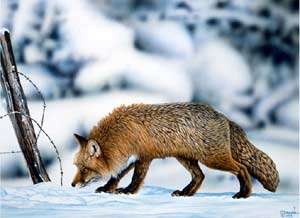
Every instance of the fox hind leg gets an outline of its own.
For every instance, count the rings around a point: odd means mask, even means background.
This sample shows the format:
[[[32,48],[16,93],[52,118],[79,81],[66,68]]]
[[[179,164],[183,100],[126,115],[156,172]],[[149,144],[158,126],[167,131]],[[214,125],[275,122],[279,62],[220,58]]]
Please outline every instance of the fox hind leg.
[[[190,172],[192,177],[192,181],[182,190],[177,190],[172,193],[172,196],[192,196],[200,187],[203,181],[205,176],[204,175],[198,164],[198,160],[193,160],[181,158],[177,158],[178,161]]]
[[[131,194],[137,193],[141,187],[142,185],[152,160],[148,160],[145,159],[141,160],[137,160],[135,163],[135,167],[134,172],[131,183],[125,188],[120,188],[116,190],[116,193]]]
[[[231,156],[226,156],[224,155],[219,157],[219,158],[215,157],[213,162],[207,163],[203,163],[207,166],[211,168],[220,170],[230,172],[237,176],[238,179],[240,184],[240,191],[233,196],[233,198],[246,198],[250,196],[252,191],[252,184],[249,173],[246,167],[242,164],[234,160]]]
[[[133,162],[126,168],[120,172],[117,176],[118,177],[111,177],[109,181],[103,186],[100,187],[95,190],[95,192],[99,193],[102,192],[110,193],[114,193],[117,188],[118,185],[120,181],[130,170],[134,168],[135,163]]]
[[[240,164],[239,163],[240,170],[237,175],[238,181],[239,179],[240,187],[240,191],[233,196],[233,198],[246,198],[250,196],[252,191],[252,185],[249,173],[247,169],[244,165]]]
[[[233,196],[233,198],[246,198],[250,196],[252,191],[252,183],[250,177],[250,175],[246,167],[238,162],[232,159],[226,162],[228,163],[222,168],[219,169],[226,171],[229,171],[236,175],[239,181],[240,185],[240,191]]]

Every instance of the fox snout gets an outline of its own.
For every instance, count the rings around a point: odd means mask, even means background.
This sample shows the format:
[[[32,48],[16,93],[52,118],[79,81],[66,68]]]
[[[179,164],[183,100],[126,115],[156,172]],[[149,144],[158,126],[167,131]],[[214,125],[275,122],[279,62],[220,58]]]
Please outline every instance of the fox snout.
[[[77,187],[75,186],[82,187],[83,185],[83,183],[77,182],[72,182],[71,185],[73,187]]]
[[[83,170],[78,170],[71,184],[72,187],[77,187],[75,186],[83,187],[90,183],[95,181],[96,180],[101,178],[98,174],[90,170],[85,169]]]
[[[82,185],[82,184],[84,181],[83,182],[81,176],[77,174],[73,180],[71,184],[72,187],[76,187],[76,185]]]
[[[85,171],[84,172],[83,174],[81,171],[82,170],[77,169],[77,171],[75,175],[71,184],[72,187],[76,187],[78,184],[78,186],[82,186],[85,182],[90,173]]]
[[[91,176],[93,177],[89,177],[85,179],[79,180],[81,181],[76,181],[74,180],[71,184],[72,187],[76,187],[76,186],[80,187],[84,187],[90,183],[97,181],[99,178],[100,177]]]
[[[83,187],[87,185],[90,181],[91,180],[87,180],[83,179],[79,180],[74,179],[71,184],[72,187]]]

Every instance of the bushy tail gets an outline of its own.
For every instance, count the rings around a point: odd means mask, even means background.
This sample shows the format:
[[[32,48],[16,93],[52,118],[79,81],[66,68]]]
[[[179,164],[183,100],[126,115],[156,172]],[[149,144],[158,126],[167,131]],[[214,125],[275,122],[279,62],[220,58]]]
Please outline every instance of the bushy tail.
[[[252,144],[248,140],[246,135],[242,129],[234,122],[230,121],[230,132],[231,150],[233,158],[240,163],[246,166],[251,176],[259,180],[263,187],[271,192],[275,192],[277,188],[279,181],[279,174],[273,161],[268,155],[258,149]]]

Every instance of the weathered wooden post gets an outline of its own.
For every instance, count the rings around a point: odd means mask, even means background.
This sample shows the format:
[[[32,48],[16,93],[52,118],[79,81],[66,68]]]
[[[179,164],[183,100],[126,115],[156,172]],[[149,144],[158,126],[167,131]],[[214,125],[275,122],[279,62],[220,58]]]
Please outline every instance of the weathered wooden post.
[[[0,78],[1,84],[3,91],[4,96],[6,100],[8,113],[16,111],[20,112],[22,114],[11,114],[10,117],[18,142],[26,161],[29,172],[30,175],[34,184],[44,182],[51,181],[42,162],[39,151],[37,145],[37,140],[33,125],[31,119],[29,118],[30,114],[28,108],[26,99],[20,82],[10,39],[9,31],[5,29],[1,29],[0,33],[1,51],[1,61]],[[21,115],[24,114],[25,116]]]

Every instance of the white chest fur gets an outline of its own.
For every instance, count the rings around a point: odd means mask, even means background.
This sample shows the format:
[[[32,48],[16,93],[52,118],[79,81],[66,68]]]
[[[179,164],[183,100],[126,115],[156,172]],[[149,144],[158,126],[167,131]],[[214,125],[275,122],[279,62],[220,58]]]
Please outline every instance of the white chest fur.
[[[127,160],[118,170],[114,175],[111,176],[113,177],[117,177],[118,173],[119,174],[125,169],[132,163],[134,163],[137,159],[138,158],[134,155],[131,155]]]

